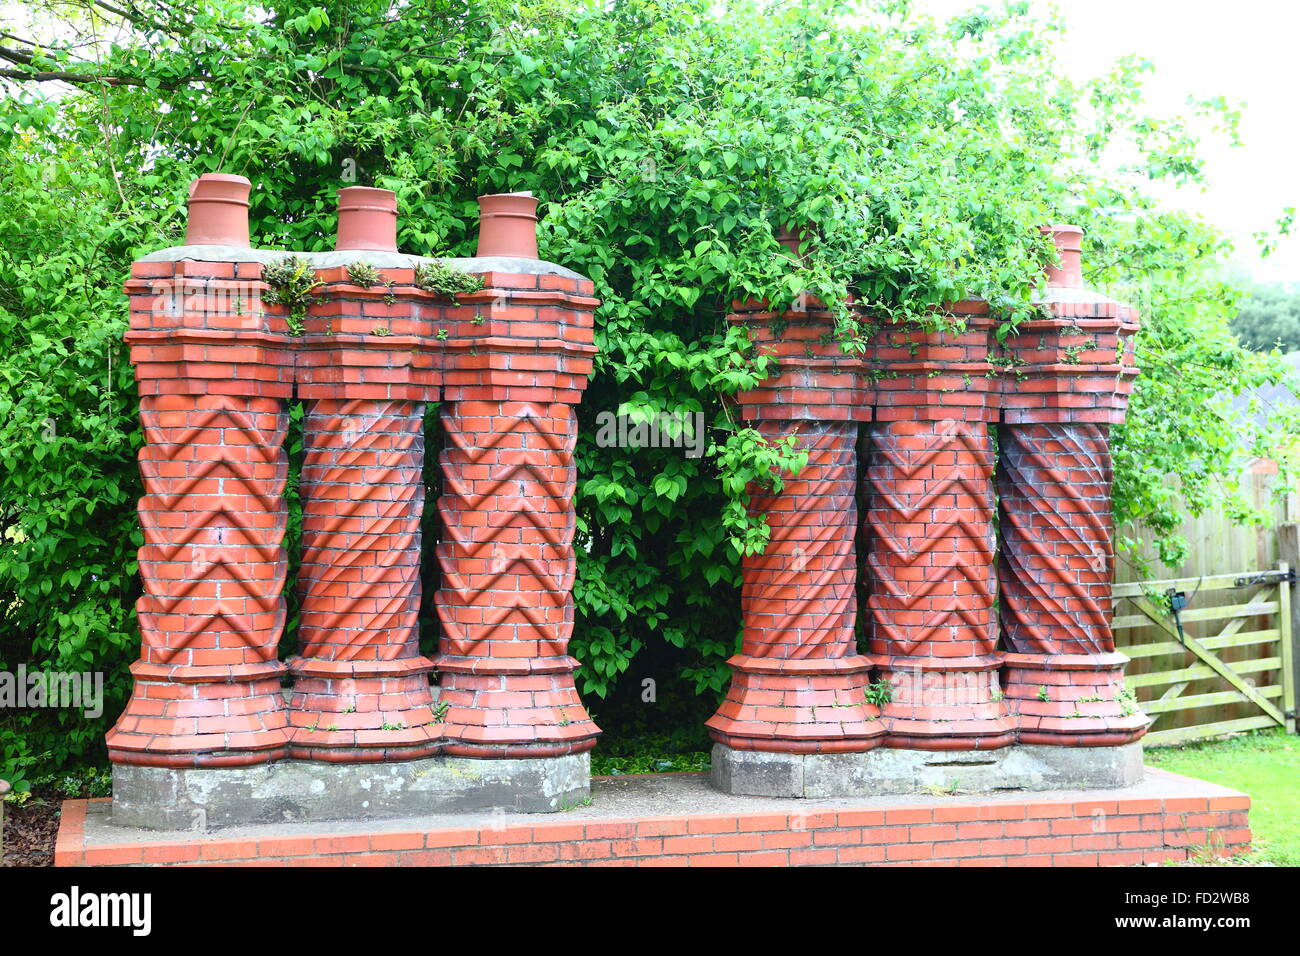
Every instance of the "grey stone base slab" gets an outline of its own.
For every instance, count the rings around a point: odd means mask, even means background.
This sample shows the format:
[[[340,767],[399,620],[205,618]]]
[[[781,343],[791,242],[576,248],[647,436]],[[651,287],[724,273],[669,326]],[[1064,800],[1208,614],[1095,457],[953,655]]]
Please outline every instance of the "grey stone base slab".
[[[250,767],[177,769],[123,765],[113,766],[112,824],[158,830],[205,830],[239,825],[374,819],[464,812],[559,812],[582,804],[590,798],[590,753],[557,757],[516,759],[484,759],[433,757],[403,762],[336,764],[289,759]]]
[[[712,753],[711,784],[727,794],[774,797],[819,798],[935,793],[1111,789],[1133,786],[1143,778],[1142,743],[1136,742],[1116,747],[1068,747],[1021,745],[986,751],[930,751],[878,748],[861,753],[800,755],[738,750],[715,743]]]

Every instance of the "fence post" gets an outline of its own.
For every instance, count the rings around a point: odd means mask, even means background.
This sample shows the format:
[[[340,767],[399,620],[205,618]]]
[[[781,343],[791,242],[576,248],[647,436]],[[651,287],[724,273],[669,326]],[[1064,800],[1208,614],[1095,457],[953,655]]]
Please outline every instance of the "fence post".
[[[1300,632],[1300,623],[1296,620],[1300,611],[1300,602],[1295,601],[1292,591],[1294,584],[1283,579],[1279,584],[1279,623],[1281,650],[1283,665],[1282,681],[1284,690],[1283,707],[1287,720],[1285,725],[1287,732],[1295,732],[1296,689],[1300,684],[1300,655],[1296,654],[1294,645],[1295,635]],[[1281,571],[1300,568],[1300,524],[1293,522],[1279,524],[1277,531]]]

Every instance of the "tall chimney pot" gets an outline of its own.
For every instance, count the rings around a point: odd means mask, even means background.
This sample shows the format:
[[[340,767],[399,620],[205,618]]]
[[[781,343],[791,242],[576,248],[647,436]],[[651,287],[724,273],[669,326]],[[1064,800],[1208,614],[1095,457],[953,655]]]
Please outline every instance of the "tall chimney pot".
[[[397,200],[395,193],[389,190],[369,187],[352,186],[340,189],[338,195],[338,223],[335,249],[340,251],[353,250],[396,252]]]
[[[490,194],[479,197],[480,215],[479,239],[476,253],[478,257],[497,256],[536,259],[538,255],[536,228],[538,218],[536,214],[538,199],[528,192]]]
[[[189,184],[188,217],[185,245],[225,245],[247,248],[250,244],[248,217],[251,182],[243,176],[218,173],[205,173]]]

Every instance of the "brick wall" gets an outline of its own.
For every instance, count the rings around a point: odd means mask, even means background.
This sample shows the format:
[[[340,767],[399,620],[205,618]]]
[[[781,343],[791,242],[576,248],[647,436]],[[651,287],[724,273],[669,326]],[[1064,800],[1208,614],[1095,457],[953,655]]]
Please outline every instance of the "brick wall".
[[[192,187],[189,239],[203,244],[135,263],[125,289],[131,300],[130,342],[147,441],[139,456],[147,493],[140,503],[143,641],[134,694],[107,740],[113,762],[176,767],[246,765],[284,758],[352,762],[408,759],[442,753],[491,757],[544,756],[590,749],[598,732],[578,700],[568,648],[572,625],[575,412],[591,370],[593,286],[573,273],[539,262],[537,271],[501,271],[491,266],[520,259],[471,259],[461,270],[480,276],[483,288],[455,296],[422,287],[408,257],[396,257],[396,200],[388,191],[354,187],[341,191],[337,248],[378,266],[368,278],[333,260],[307,259],[316,286],[301,303],[279,301],[265,271],[278,257],[248,248],[247,179],[208,175]],[[444,585],[434,597],[444,636],[436,661],[418,650],[424,409],[441,400],[447,433],[440,512],[446,531],[437,549]],[[300,650],[286,664],[277,655],[284,624],[287,399],[305,400]],[[515,231],[493,246],[499,254],[535,226],[535,198],[492,196],[495,227]],[[437,701],[427,679],[435,666],[443,675]],[[286,704],[279,691],[287,669],[295,691]],[[514,255],[535,258],[535,242]]]
[[[274,303],[266,255],[248,249],[246,179],[207,175],[192,188],[190,235],[213,245],[133,266],[129,335],[145,423],[141,623],[143,643],[132,700],[108,739],[112,761],[170,766],[234,766],[284,758],[377,762],[443,753],[477,757],[557,756],[591,749],[599,731],[583,708],[572,678],[576,408],[593,365],[593,284],[564,270],[498,272],[499,259],[468,261],[484,288],[451,296],[422,287],[408,260],[396,258],[396,197],[381,189],[342,190],[337,249],[380,262],[369,282],[333,259],[308,265],[318,284],[304,307]],[[976,750],[1023,742],[1085,746],[1131,742],[1146,723],[1122,694],[1122,657],[1114,653],[1107,586],[1113,565],[1108,427],[1121,420],[1132,383],[1133,310],[1082,287],[1077,227],[1052,227],[1060,253],[1037,318],[1000,343],[985,302],[955,303],[956,325],[895,324],[860,316],[874,332],[864,357],[841,351],[826,304],[808,299],[780,314],[760,302],[735,303],[731,320],[779,364],[772,379],[737,397],[741,416],[771,440],[793,435],[811,457],[806,473],[753,503],[772,520],[772,546],[743,563],[744,642],[727,698],[708,726],[715,740],[736,748],[805,753],[852,752],[879,746]],[[434,599],[442,631],[437,659],[422,658],[417,647],[423,410],[431,400],[443,403],[441,586]],[[276,656],[284,625],[286,401],[306,400],[301,648],[288,663]],[[486,196],[481,247],[535,256],[535,198]],[[856,649],[858,579],[866,577],[868,655]],[[994,514],[994,433],[1005,451],[996,478],[1001,514]],[[866,542],[866,567],[858,568],[852,544],[860,530]],[[296,686],[287,705],[277,691],[287,668]],[[858,429],[869,434],[868,458],[857,461]],[[995,562],[995,524],[1002,522],[1002,561]],[[867,507],[858,528],[855,482]],[[867,702],[870,681],[889,692]],[[426,675],[440,672],[436,701]]]
[[[1081,746],[1121,745],[1142,737],[1147,723],[1123,691],[1123,656],[1114,653],[1109,586],[1113,570],[1109,426],[1122,420],[1135,374],[1132,345],[1138,322],[1133,310],[1083,287],[1078,226],[1049,227],[1060,254],[1034,318],[1000,341],[986,302],[955,302],[945,323],[894,323],[859,310],[870,340],[860,358],[839,351],[831,315],[816,301],[778,315],[759,302],[734,303],[731,320],[779,364],[773,377],[738,398],[743,416],[771,441],[792,436],[811,449],[821,446],[826,422],[861,424],[868,438],[864,460],[839,463],[862,481],[864,567],[840,568],[865,584],[868,656],[856,658],[841,640],[839,656],[871,667],[833,689],[856,694],[867,677],[882,708],[869,716],[882,733],[864,733],[860,719],[839,725],[828,717],[836,699],[821,675],[790,671],[769,677],[754,661],[765,656],[798,662],[822,657],[826,620],[852,631],[855,608],[812,567],[780,544],[792,536],[818,540],[821,551],[843,550],[855,537],[851,524],[826,518],[822,493],[812,482],[792,482],[778,500],[754,488],[754,508],[767,513],[778,545],[744,567],[746,653],[732,660],[733,688],[709,726],[712,737],[723,745],[790,753],[863,751],[876,746],[938,750],[979,750],[1023,743]],[[762,720],[791,722],[800,733],[757,730]],[[772,600],[779,581],[782,610],[775,626]],[[755,638],[773,626],[780,637]],[[995,558],[1001,523],[1001,561]],[[993,600],[1001,593],[1000,621]]]
[[[1248,798],[1242,795],[1173,795],[1173,791],[1140,797],[1058,798],[1031,795],[1018,800],[902,802],[886,806],[843,807],[774,812],[689,813],[577,819],[500,818],[489,825],[375,831],[359,826],[342,833],[283,832],[227,837],[215,834],[114,842],[92,832],[86,821],[95,801],[67,801],[56,854],[56,866],[141,864],[343,866],[443,865],[740,866],[858,864],[964,866],[1120,866],[1186,860],[1194,854],[1235,854],[1249,846]]]

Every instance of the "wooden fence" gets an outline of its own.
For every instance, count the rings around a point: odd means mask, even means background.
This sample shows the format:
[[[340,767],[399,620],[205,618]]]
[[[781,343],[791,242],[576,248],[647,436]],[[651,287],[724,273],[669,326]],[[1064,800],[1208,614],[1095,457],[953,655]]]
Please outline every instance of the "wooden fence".
[[[1226,575],[1125,584],[1114,588],[1116,639],[1135,629],[1156,639],[1120,642],[1131,661],[1127,684],[1136,691],[1143,710],[1156,718],[1145,742],[1149,745],[1171,744],[1238,731],[1278,726],[1295,731],[1295,673],[1293,664],[1292,591],[1293,577],[1285,561],[1276,570],[1239,575]],[[1171,609],[1189,595],[1225,598],[1198,608],[1192,599],[1175,613]]]
[[[1246,497],[1269,518],[1263,526],[1234,526],[1223,513],[1208,513],[1188,521],[1182,530],[1190,545],[1187,558],[1170,579],[1142,582],[1131,566],[1119,565],[1114,593],[1116,647],[1131,658],[1127,678],[1143,709],[1155,719],[1147,744],[1170,744],[1242,730],[1281,726],[1293,732],[1297,679],[1293,635],[1300,632],[1289,576],[1300,563],[1295,521],[1300,517],[1300,504],[1295,493],[1275,495],[1277,472],[1265,461],[1246,475]],[[1169,594],[1183,594],[1186,604],[1175,618],[1169,609]]]

